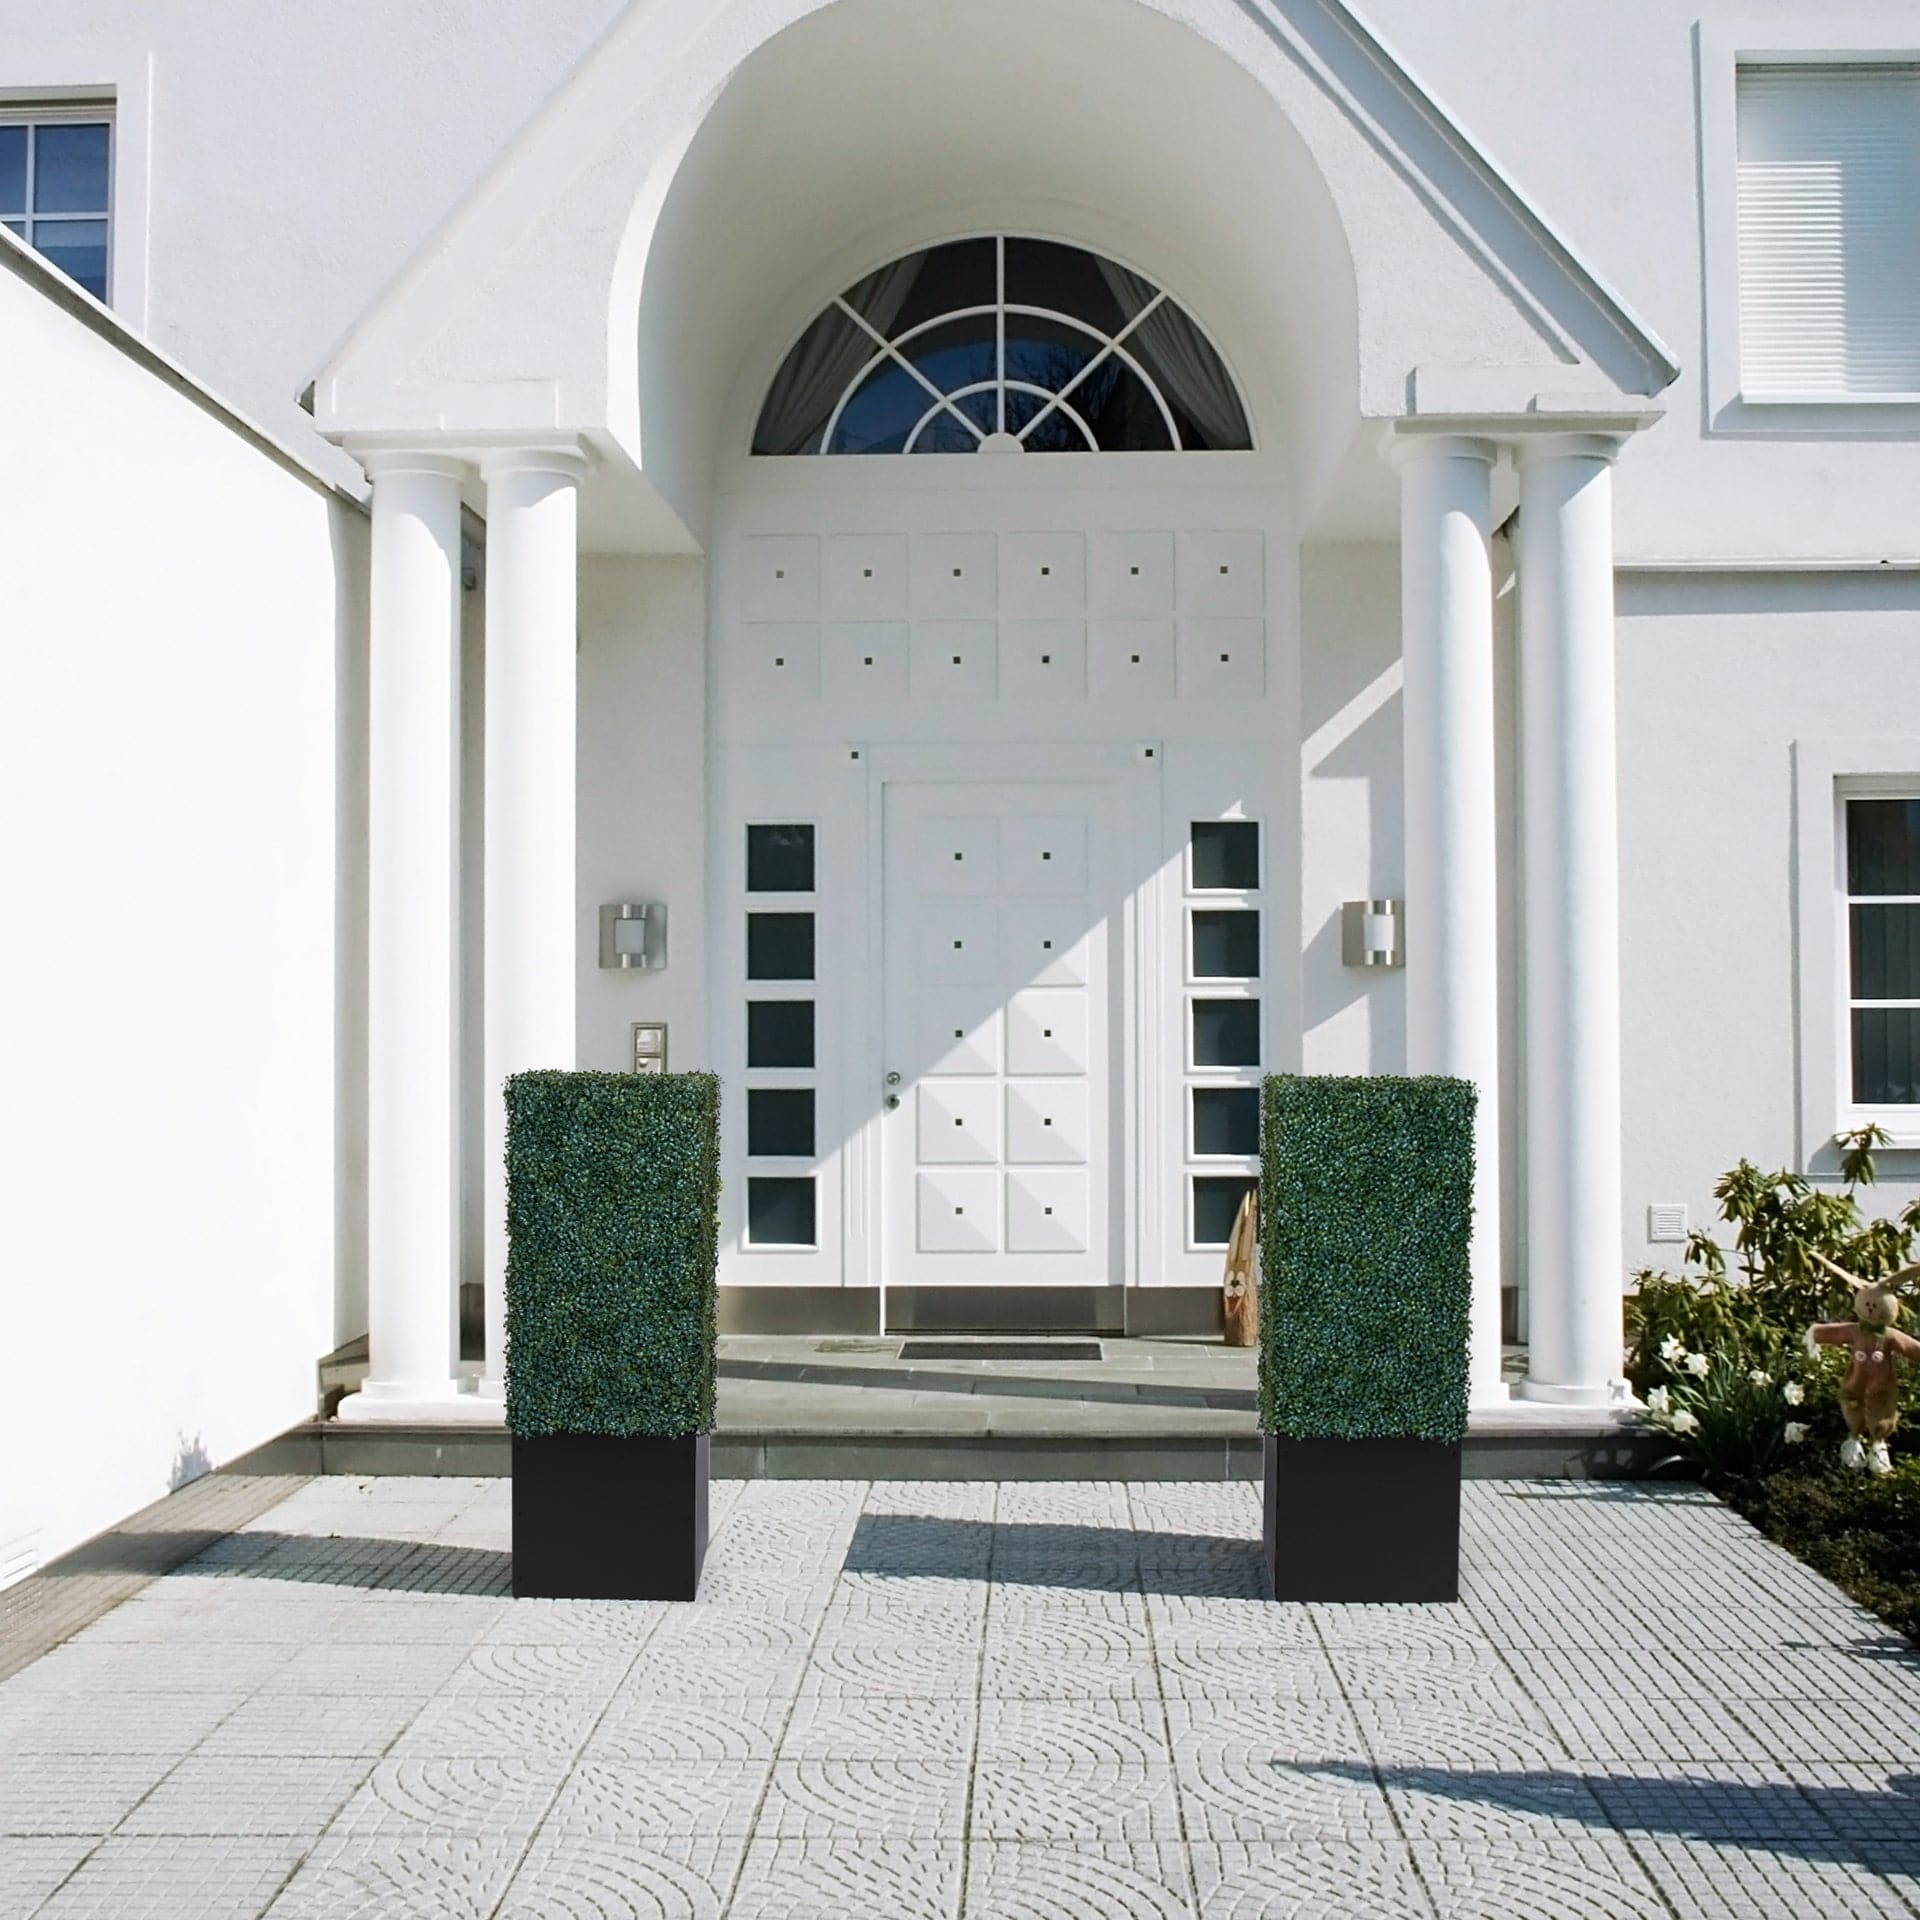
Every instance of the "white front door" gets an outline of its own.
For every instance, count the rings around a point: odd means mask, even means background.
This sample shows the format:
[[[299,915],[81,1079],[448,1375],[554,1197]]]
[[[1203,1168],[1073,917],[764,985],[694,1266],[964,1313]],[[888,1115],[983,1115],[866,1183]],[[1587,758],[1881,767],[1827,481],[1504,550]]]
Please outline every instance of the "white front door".
[[[883,1243],[886,1284],[1106,1285],[1116,1280],[1112,1231],[1113,947],[1124,880],[1118,869],[1121,812],[1111,788],[1093,782],[888,784],[884,810],[884,987]]]

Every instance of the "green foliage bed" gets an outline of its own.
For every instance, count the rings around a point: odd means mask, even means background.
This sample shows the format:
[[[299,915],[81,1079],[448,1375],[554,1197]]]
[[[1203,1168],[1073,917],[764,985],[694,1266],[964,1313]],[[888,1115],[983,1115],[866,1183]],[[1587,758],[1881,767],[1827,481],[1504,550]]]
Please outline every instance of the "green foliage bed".
[[[1890,1219],[1869,1217],[1860,1195],[1875,1180],[1874,1152],[1886,1136],[1871,1128],[1844,1139],[1840,1182],[1820,1187],[1793,1170],[1765,1171],[1743,1160],[1714,1189],[1730,1248],[1706,1231],[1691,1237],[1682,1273],[1641,1272],[1627,1301],[1628,1377],[1673,1439],[1675,1455],[1763,1531],[1903,1632],[1920,1640],[1920,1369],[1909,1369],[1903,1383],[1903,1425],[1892,1441],[1896,1472],[1877,1478],[1838,1466],[1838,1451],[1846,1432],[1836,1396],[1845,1361],[1840,1351],[1805,1352],[1804,1333],[1818,1321],[1851,1319],[1850,1288],[1821,1264],[1823,1259],[1862,1277],[1883,1277],[1911,1261],[1920,1226],[1920,1201]],[[1920,1301],[1908,1296],[1904,1325],[1914,1330]]]
[[[712,1431],[715,1416],[719,1159],[719,1083],[712,1074],[640,1075],[557,1071],[520,1074],[507,1082],[509,1262],[507,1276],[507,1424],[514,1434],[682,1435]]]
[[[1462,1439],[1466,1429],[1470,1280],[1468,1252],[1472,1213],[1474,1088],[1454,1078],[1269,1076],[1263,1088],[1259,1409],[1263,1431],[1294,1437]]]

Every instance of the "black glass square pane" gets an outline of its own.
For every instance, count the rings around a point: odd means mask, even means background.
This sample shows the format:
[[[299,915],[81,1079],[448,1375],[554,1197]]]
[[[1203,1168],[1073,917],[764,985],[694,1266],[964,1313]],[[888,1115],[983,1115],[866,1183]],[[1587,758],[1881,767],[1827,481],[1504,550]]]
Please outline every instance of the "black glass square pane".
[[[1227,1246],[1236,1216],[1245,1194],[1259,1184],[1254,1176],[1203,1176],[1192,1179],[1194,1244],[1198,1246]]]
[[[924,385],[900,363],[889,359],[868,376],[843,409],[828,450],[835,455],[892,454],[901,453],[922,416],[935,403]]]
[[[1851,996],[1859,1000],[1920,999],[1920,905],[1894,904],[1855,904],[1850,908]]]
[[[757,1246],[780,1245],[811,1246],[816,1243],[815,1181],[810,1177],[752,1177],[747,1180],[748,1243]]]
[[[1191,866],[1193,888],[1208,890],[1250,890],[1259,886],[1259,823],[1239,821],[1194,822],[1191,829]]]
[[[1068,402],[1091,429],[1101,451],[1171,451],[1174,444],[1167,417],[1144,382],[1118,358],[1108,358],[1075,389]]]
[[[44,219],[33,222],[32,243],[46,260],[97,298],[105,301],[107,288],[108,224],[106,220],[48,220]]]
[[[1855,895],[1920,895],[1920,799],[1851,800],[1847,807],[1848,859],[1848,892]]]
[[[815,1095],[812,1089],[752,1089],[747,1092],[747,1150],[749,1157],[811,1157],[815,1149]]]
[[[1192,964],[1196,978],[1257,979],[1260,971],[1260,917],[1257,910],[1196,910],[1192,914]]]
[[[1197,1088],[1192,1090],[1193,1114],[1193,1152],[1202,1156],[1221,1155],[1252,1156],[1259,1152],[1259,1093],[1257,1088]]]
[[[1260,1064],[1260,1003],[1252,999],[1199,999],[1192,1003],[1193,1061],[1196,1066],[1242,1067]]]
[[[1080,319],[1104,333],[1117,333],[1133,317],[1148,294],[1145,282],[1123,271],[1114,271],[1087,251],[1045,240],[1010,237],[1005,242],[1006,299],[1010,305],[1038,307]]]
[[[1855,1008],[1852,1013],[1853,1098],[1861,1104],[1920,1104],[1920,1008]]]
[[[747,976],[750,980],[811,980],[814,976],[814,916],[810,913],[748,913]]]
[[[814,1004],[810,1001],[750,1001],[747,1007],[747,1067],[752,1068],[812,1068],[815,1064]]]
[[[747,829],[747,889],[751,892],[811,892],[814,888],[814,828],[810,825],[750,825]]]

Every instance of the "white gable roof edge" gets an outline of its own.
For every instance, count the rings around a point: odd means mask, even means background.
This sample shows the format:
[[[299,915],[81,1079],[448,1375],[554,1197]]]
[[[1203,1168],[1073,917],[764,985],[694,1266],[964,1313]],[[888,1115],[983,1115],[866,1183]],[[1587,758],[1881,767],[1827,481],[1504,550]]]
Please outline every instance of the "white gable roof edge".
[[[1478,172],[1522,227],[1551,254],[1565,273],[1584,291],[1593,307],[1660,375],[1663,388],[1678,377],[1682,366],[1672,350],[1611,284],[1590,265],[1579,250],[1400,55],[1346,0],[1315,0],[1320,8],[1392,87],[1470,169]],[[1269,30],[1286,34],[1285,10],[1274,0],[1240,0]],[[1341,88],[1343,103],[1355,114],[1366,118],[1364,108]],[[1337,87],[1335,76],[1321,69],[1322,83]]]

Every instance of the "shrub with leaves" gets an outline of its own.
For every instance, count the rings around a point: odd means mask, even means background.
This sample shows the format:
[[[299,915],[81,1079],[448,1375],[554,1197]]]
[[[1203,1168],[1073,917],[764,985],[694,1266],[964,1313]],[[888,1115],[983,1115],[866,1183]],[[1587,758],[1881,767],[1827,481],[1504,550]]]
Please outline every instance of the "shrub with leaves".
[[[1806,1442],[1811,1431],[1804,1384],[1794,1373],[1751,1364],[1745,1356],[1691,1351],[1670,1335],[1660,1356],[1673,1371],[1673,1383],[1649,1389],[1646,1398],[1651,1418],[1673,1439],[1678,1457],[1695,1466],[1710,1481],[1734,1481],[1770,1471]]]
[[[1878,1277],[1907,1264],[1920,1229],[1920,1201],[1911,1202],[1896,1218],[1867,1218],[1857,1196],[1875,1177],[1874,1152],[1889,1136],[1872,1126],[1843,1138],[1840,1186],[1822,1188],[1790,1169],[1766,1172],[1743,1159],[1714,1188],[1722,1222],[1733,1229],[1728,1250],[1708,1231],[1690,1236],[1682,1273],[1641,1272],[1627,1302],[1628,1378],[1641,1396],[1684,1385],[1669,1351],[1723,1357],[1738,1371],[1757,1369],[1780,1376],[1793,1367],[1807,1392],[1807,1420],[1818,1442],[1839,1434],[1835,1393],[1844,1362],[1835,1354],[1807,1361],[1800,1344],[1810,1324],[1851,1317],[1851,1292],[1815,1255],[1862,1277]],[[1909,1406],[1920,1391],[1920,1369],[1905,1381]]]
[[[506,1082],[509,1259],[507,1275],[507,1425],[515,1435],[578,1434],[675,1436],[711,1432],[715,1418],[719,1161],[719,1083],[711,1074],[646,1075],[547,1071],[517,1075]]]
[[[1467,1081],[1438,1077],[1276,1076],[1263,1083],[1259,1407],[1262,1430],[1299,1438],[1411,1437],[1457,1442],[1466,1430],[1475,1089]]]

